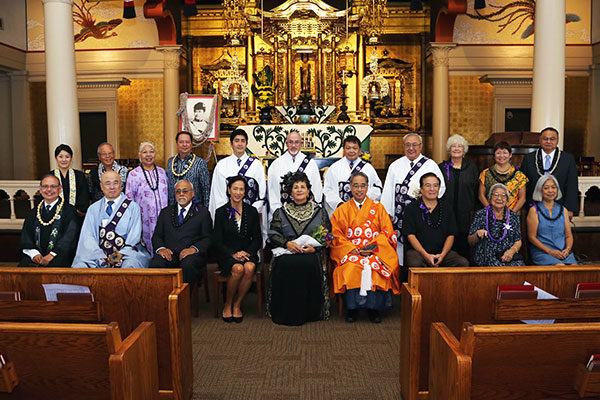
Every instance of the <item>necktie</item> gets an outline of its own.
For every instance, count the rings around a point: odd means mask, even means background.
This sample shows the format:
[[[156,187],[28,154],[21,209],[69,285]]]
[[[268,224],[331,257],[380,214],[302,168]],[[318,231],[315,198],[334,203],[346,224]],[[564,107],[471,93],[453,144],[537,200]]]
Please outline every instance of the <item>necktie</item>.
[[[238,158],[237,161],[237,165],[240,166],[241,164],[241,159]]]
[[[352,170],[353,169],[354,161],[350,161],[350,169]]]
[[[550,155],[546,155],[545,158],[545,162],[544,169],[547,171],[544,173],[549,173],[548,170],[549,170],[551,166],[551,162]]]
[[[184,208],[181,208],[179,215],[179,222],[180,224],[183,223],[184,218],[184,214],[185,210]]]
[[[114,205],[114,201],[110,200],[112,201],[108,201],[108,205],[106,211],[107,215],[111,216],[113,211],[112,207],[113,203]]]
[[[51,209],[51,206],[47,204],[46,203],[46,207],[45,207],[47,212],[49,213]]]
[[[410,161],[410,167],[412,168],[414,166],[414,162],[412,161]]]
[[[362,204],[359,204],[359,209],[363,208],[362,207]]]

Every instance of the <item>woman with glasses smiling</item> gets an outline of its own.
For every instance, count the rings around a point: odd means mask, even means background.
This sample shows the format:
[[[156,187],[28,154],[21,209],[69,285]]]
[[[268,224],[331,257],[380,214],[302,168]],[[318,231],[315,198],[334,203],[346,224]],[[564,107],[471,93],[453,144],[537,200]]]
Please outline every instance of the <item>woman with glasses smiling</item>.
[[[470,245],[475,247],[475,264],[479,266],[517,266],[524,265],[522,256],[518,253],[522,244],[520,222],[518,214],[508,208],[507,204],[510,200],[510,192],[505,185],[498,183],[491,187],[487,199],[489,205],[476,213],[470,228],[468,239]]]

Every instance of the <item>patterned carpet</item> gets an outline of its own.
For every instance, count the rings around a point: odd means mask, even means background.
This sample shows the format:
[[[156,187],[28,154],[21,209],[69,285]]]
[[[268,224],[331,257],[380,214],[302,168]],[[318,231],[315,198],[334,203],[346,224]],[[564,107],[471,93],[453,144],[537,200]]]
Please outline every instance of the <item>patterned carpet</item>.
[[[212,303],[206,303],[201,290],[200,316],[192,319],[192,326],[194,374],[194,399],[400,399],[399,374],[400,308],[398,295],[394,300],[394,307],[384,318],[382,324],[371,324],[364,313],[355,324],[349,324],[337,315],[337,305],[333,306],[331,320],[310,323],[300,327],[290,327],[275,325],[266,317],[257,317],[256,294],[250,292],[244,303],[245,318],[242,324],[227,324],[212,315]],[[216,266],[209,266],[209,278],[211,272]]]

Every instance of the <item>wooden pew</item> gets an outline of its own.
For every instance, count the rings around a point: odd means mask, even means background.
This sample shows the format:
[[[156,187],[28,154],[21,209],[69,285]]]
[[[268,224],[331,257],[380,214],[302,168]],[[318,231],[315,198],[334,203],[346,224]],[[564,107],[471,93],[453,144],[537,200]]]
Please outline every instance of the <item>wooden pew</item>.
[[[496,322],[494,317],[497,285],[521,284],[527,281],[561,298],[573,297],[578,282],[600,282],[600,266],[588,266],[484,267],[450,268],[410,268],[409,273],[409,281],[403,285],[401,304],[402,312],[400,354],[400,380],[402,396],[406,400],[426,399],[428,387],[429,337],[431,322],[444,322],[455,336],[459,336],[464,322],[470,322],[478,324],[488,324]]]
[[[117,323],[101,324],[68,324],[48,323],[0,322],[0,351],[13,362],[19,382],[11,393],[0,393],[0,399],[23,400],[45,400],[50,398],[98,400],[102,399],[125,400],[158,400],[158,375],[155,327],[152,322],[143,322],[123,341]]]
[[[82,285],[88,286],[94,295],[95,300],[101,304],[103,322],[117,321],[122,334],[127,336],[143,321],[155,322],[159,373],[159,392],[161,399],[187,400],[191,398],[193,381],[191,333],[190,298],[189,286],[183,283],[181,270],[167,269],[87,269],[65,268],[7,268],[0,268],[0,291],[19,290],[23,300],[45,300],[45,295],[41,285],[47,283],[56,283]]]
[[[591,355],[600,351],[600,323],[571,323],[530,325],[522,324],[474,325],[465,322],[459,341],[444,323],[432,323],[431,330],[429,373],[429,400],[444,400],[547,399],[580,399],[574,387],[576,372],[580,364],[585,364]]]

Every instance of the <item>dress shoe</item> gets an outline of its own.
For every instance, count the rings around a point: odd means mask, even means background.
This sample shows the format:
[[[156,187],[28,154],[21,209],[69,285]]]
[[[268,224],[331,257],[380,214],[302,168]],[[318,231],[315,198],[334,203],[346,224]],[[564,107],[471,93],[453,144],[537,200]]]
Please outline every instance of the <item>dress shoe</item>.
[[[243,318],[243,314],[241,317],[232,317],[233,321],[233,322],[237,323],[241,323],[242,322],[244,317]]]
[[[352,323],[356,321],[357,317],[357,310],[355,309],[351,310],[347,310],[345,317],[345,321],[349,323]]]
[[[368,310],[368,314],[369,320],[373,323],[381,323],[382,321],[379,311],[375,310]]]
[[[227,323],[230,323],[234,321],[234,317],[230,316],[231,317],[226,317],[222,316],[223,321]]]

